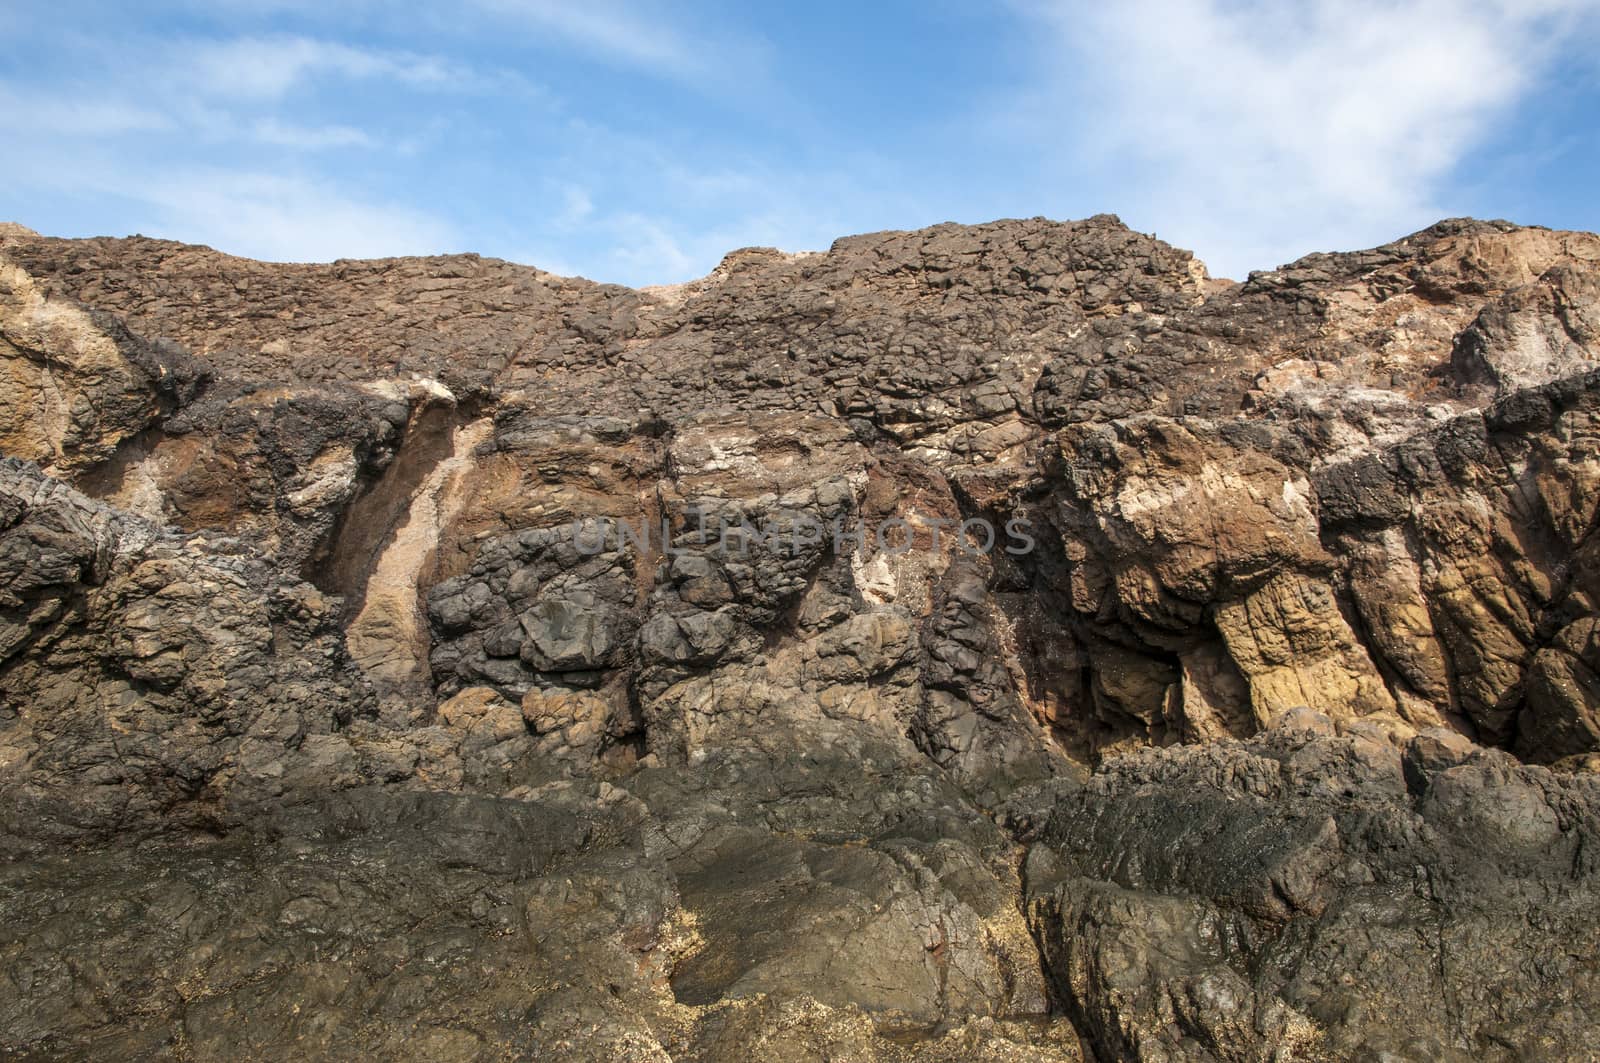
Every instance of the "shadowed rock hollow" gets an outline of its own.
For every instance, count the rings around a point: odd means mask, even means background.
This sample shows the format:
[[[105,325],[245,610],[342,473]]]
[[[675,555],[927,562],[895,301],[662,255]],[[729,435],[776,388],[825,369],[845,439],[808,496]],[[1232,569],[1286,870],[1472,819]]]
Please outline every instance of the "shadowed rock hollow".
[[[823,254],[738,250],[702,281],[635,291],[472,256],[269,265],[148,238],[61,241],[0,228],[0,1051],[38,1057],[757,1060],[1586,1059],[1599,1051],[1600,833],[1600,237],[1456,219],[1371,251],[1314,255],[1239,283],[1211,279],[1193,257],[1103,216],[1067,224],[1039,219],[848,237]],[[1023,530],[1031,549],[980,549],[981,523]]]

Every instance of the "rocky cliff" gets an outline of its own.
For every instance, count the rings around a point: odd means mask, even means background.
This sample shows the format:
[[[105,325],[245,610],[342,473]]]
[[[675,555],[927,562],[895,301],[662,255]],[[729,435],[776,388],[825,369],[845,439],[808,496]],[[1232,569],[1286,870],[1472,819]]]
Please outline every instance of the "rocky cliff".
[[[281,266],[146,238],[64,241],[0,225],[0,675],[0,1052],[106,1058],[1436,1060],[1590,1058],[1600,1044],[1600,236],[1456,219],[1368,252],[1315,255],[1240,283],[1212,279],[1194,258],[1105,216],[853,236],[818,254],[738,250],[700,282],[634,291],[471,256]]]

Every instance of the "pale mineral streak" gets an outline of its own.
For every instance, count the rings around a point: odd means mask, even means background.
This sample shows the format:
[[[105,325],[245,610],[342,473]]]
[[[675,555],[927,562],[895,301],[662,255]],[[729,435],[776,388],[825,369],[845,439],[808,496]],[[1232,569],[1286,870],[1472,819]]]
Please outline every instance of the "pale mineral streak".
[[[1600,1051],[1600,237],[1456,219],[1373,250],[1313,256],[1237,283],[1212,279],[1193,256],[1099,216],[852,236],[817,254],[740,250],[699,282],[634,291],[471,255],[275,266],[146,238],[61,241],[0,224],[0,601],[0,1054],[98,1059],[1175,1060],[1587,1059]],[[1028,552],[961,550],[961,520],[1027,527]],[[830,533],[900,521],[914,536],[908,551]],[[699,525],[789,529],[797,520],[830,534],[698,538]],[[610,529],[604,549],[579,549],[573,524]]]

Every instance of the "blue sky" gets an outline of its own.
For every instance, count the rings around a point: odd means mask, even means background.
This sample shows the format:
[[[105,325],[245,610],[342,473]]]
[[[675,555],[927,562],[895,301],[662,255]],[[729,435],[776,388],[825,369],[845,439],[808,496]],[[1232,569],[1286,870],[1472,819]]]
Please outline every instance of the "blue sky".
[[[621,284],[671,283],[703,275],[736,246],[820,249],[844,233],[1032,215],[1073,218],[1105,211],[1199,254],[1217,275],[1239,276],[1313,251],[1370,246],[1457,213],[1600,230],[1600,0],[1126,0],[1113,4],[1061,0],[653,4],[637,0],[473,0],[410,6],[355,0],[9,0],[0,6],[0,216],[53,235],[154,234],[266,259],[306,260],[470,250]]]

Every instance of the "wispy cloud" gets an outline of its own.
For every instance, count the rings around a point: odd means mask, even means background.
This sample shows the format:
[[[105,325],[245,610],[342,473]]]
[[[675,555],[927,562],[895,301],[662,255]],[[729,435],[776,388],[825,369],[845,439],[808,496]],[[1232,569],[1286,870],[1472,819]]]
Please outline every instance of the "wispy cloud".
[[[844,167],[789,170],[754,157],[733,155],[699,161],[649,137],[583,121],[571,121],[563,129],[561,153],[543,160],[550,176],[528,200],[535,205],[503,246],[492,233],[481,250],[556,271],[637,286],[680,282],[707,274],[730,249],[767,244],[791,251],[823,248],[852,227],[849,218],[869,217],[863,176]]]
[[[386,82],[421,91],[498,92],[532,97],[537,91],[521,76],[502,70],[480,71],[430,55],[355,47],[338,42],[301,37],[243,37],[220,39],[188,38],[117,52],[95,51],[105,62],[93,66],[96,76],[66,84],[0,83],[0,128],[53,137],[107,137],[158,132],[184,135],[210,142],[239,141],[304,152],[398,143],[347,123],[293,120],[285,97],[300,89],[310,90],[310,110],[320,109],[342,81]]]
[[[276,261],[329,261],[339,258],[433,254],[468,248],[456,224],[429,210],[309,173],[264,171],[208,165],[171,165],[159,158],[140,163],[92,141],[60,141],[37,144],[11,161],[7,179],[12,190],[48,187],[60,202],[92,208],[86,218],[110,206],[116,224],[84,231],[82,219],[73,225],[82,235],[138,233],[211,246],[231,254]]]
[[[176,78],[211,94],[268,101],[282,96],[301,83],[323,76],[350,79],[385,79],[416,86],[446,86],[471,80],[471,73],[435,57],[354,47],[342,43],[295,36],[277,37],[244,37],[213,41],[186,41],[181,50],[182,58],[172,71]]]
[[[1027,9],[1053,27],[1058,57],[1071,57],[1044,95],[1057,123],[1072,122],[1074,147],[1100,177],[1120,171],[1124,202],[1107,206],[1161,224],[1161,235],[1195,248],[1222,273],[1269,267],[1310,250],[1388,239],[1450,210],[1442,179],[1534,83],[1551,56],[1558,26],[1600,9],[1598,0],[1312,0],[1295,4],[1250,0],[1129,0],[1115,5],[1030,4]]]
[[[138,227],[147,234],[200,239],[230,253],[274,261],[328,261],[343,257],[379,257],[434,253],[459,248],[460,238],[451,225],[413,207],[354,197],[328,183],[299,177],[226,171],[201,172],[179,175],[153,175],[124,187],[123,192],[136,198],[144,219]]]
[[[833,50],[826,32],[795,35],[791,17],[764,6],[671,8],[644,0],[469,0],[454,8],[399,9],[383,0],[155,0],[135,8],[107,0],[58,0],[63,10],[28,10],[0,83],[0,133],[27,147],[8,162],[1,212],[55,231],[148,231],[277,259],[307,259],[463,247],[626,284],[668,283],[706,273],[728,249],[750,244],[819,249],[844,232],[1041,212],[1073,217],[1105,209],[1198,253],[1221,275],[1277,264],[1312,250],[1376,244],[1448,214],[1501,208],[1506,188],[1566,177],[1589,147],[1526,167],[1530,179],[1483,179],[1491,193],[1472,201],[1465,159],[1493,155],[1482,171],[1540,145],[1505,122],[1550,96],[1580,110],[1600,86],[1573,91],[1574,58],[1597,71],[1595,38],[1561,41],[1562,31],[1595,29],[1600,0],[1017,0],[996,17],[903,13],[861,19],[862,47]],[[882,68],[858,62],[870,47]]]
[[[268,117],[259,119],[249,125],[248,136],[259,143],[305,151],[352,147],[367,148],[377,146],[378,140],[363,130],[346,125],[303,126]]]
[[[27,95],[15,91],[0,82],[0,129],[12,132],[57,137],[100,137],[168,130],[175,127],[174,119],[160,111],[136,104],[107,101],[97,95],[63,99]]]
[[[737,107],[756,99],[768,99],[775,90],[770,78],[771,43],[756,34],[708,24],[694,17],[693,8],[674,7],[672,17],[665,16],[666,7],[625,0],[466,0],[465,8],[509,28],[529,31],[524,43],[552,45],[621,67],[685,84],[718,97],[725,105]]]
[[[555,227],[569,229],[581,225],[593,215],[594,209],[593,199],[588,189],[578,183],[563,183],[559,189],[562,206],[551,221]]]
[[[673,25],[640,12],[632,5],[611,0],[591,0],[585,3],[573,3],[562,0],[470,0],[470,5],[497,15],[514,17],[582,48],[629,63],[671,73],[691,73],[701,69],[706,60],[703,50],[695,48]]]

